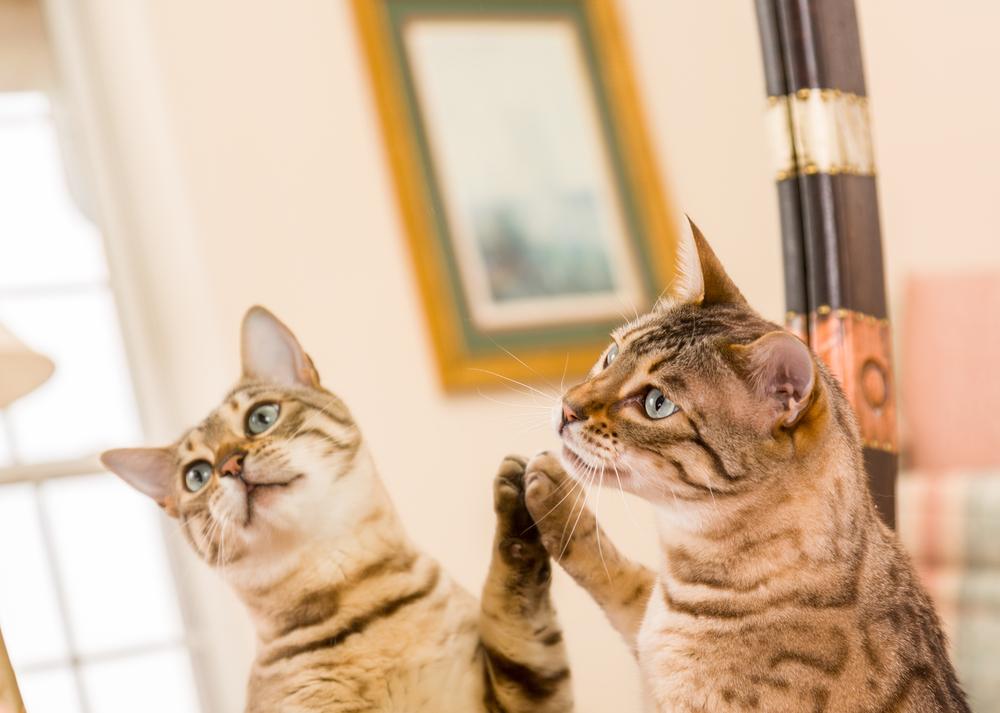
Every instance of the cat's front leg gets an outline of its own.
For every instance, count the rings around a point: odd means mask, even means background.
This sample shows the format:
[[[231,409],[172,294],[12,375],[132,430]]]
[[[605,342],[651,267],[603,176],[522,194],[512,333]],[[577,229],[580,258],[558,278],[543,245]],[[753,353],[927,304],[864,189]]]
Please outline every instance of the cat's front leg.
[[[509,455],[502,463],[494,481],[494,502],[497,521],[492,560],[483,592],[480,622],[480,634],[486,677],[486,707],[489,712],[500,711],[508,713],[565,713],[572,710],[572,692],[565,646],[550,596],[551,570],[549,558],[525,504],[524,477],[526,459]]]
[[[600,528],[592,512],[586,506],[581,485],[567,474],[554,454],[546,452],[536,456],[528,463],[525,478],[527,507],[541,534],[542,542],[549,553],[596,601],[634,652],[637,635],[655,579],[652,571],[622,555]]]

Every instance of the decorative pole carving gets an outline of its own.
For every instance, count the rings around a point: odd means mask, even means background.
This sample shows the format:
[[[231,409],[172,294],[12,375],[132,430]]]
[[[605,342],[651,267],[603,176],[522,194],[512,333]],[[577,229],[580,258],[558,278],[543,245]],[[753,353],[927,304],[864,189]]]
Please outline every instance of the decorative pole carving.
[[[895,521],[895,479],[898,466],[894,382],[891,355],[891,333],[886,301],[873,152],[858,25],[853,0],[756,0],[768,97],[767,120],[773,144],[774,167],[781,217],[788,328],[806,340],[840,379],[858,417],[870,485],[881,514],[891,526]]]

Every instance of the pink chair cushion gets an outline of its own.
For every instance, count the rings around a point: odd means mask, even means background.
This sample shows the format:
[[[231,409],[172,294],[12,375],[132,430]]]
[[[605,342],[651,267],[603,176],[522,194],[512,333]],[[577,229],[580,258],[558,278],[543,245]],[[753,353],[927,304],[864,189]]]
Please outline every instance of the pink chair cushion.
[[[905,285],[900,364],[901,374],[899,399],[902,419],[904,452],[909,466],[922,469],[983,468],[1000,465],[1000,272],[975,274],[910,277]]]

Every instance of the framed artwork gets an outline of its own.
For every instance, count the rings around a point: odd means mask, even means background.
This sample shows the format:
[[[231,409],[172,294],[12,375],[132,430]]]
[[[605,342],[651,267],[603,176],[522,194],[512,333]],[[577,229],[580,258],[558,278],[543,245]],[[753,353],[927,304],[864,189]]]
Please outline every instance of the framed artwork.
[[[586,371],[605,345],[612,327],[647,309],[673,277],[675,235],[641,116],[633,80],[611,0],[353,0],[409,241],[444,386],[459,387],[495,383],[501,379],[536,380]]]

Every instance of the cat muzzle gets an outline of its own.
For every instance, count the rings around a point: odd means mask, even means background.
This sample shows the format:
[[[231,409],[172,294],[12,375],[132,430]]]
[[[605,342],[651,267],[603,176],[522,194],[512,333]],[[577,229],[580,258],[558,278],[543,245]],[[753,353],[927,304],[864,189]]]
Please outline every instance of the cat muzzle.
[[[246,452],[242,450],[237,450],[231,452],[223,458],[218,468],[218,472],[221,476],[236,477],[238,478],[242,476]]]

